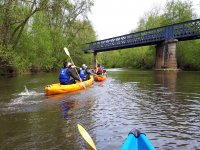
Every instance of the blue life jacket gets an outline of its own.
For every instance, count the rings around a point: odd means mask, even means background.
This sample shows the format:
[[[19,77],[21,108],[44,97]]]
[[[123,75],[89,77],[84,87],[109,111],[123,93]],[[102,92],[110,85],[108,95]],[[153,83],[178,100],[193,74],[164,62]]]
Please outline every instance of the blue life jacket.
[[[86,70],[81,69],[80,72],[80,78],[83,80],[85,80]]]
[[[103,70],[106,69],[102,66],[99,67]]]
[[[69,68],[61,68],[60,71],[59,79],[60,83],[69,83],[70,81],[70,76],[67,75],[68,69]]]

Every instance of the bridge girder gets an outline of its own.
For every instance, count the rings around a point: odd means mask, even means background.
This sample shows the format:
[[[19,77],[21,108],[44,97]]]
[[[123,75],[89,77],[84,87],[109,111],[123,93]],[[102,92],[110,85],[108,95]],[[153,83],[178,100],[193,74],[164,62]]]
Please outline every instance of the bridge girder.
[[[200,19],[195,19],[197,20],[192,20],[175,24],[161,27],[134,33],[124,35],[94,42],[88,43],[82,48],[84,52],[92,52],[96,53],[101,52],[115,50],[142,46],[153,45],[161,43],[164,41],[167,41],[171,39],[176,39],[179,41],[191,40],[196,39],[200,39]]]

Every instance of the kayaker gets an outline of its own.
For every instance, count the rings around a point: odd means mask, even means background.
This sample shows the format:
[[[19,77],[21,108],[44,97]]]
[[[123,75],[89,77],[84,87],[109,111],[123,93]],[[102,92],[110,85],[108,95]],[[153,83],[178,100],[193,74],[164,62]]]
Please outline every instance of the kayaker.
[[[63,68],[60,69],[60,71],[59,80],[61,85],[67,85],[76,83],[75,80],[82,81],[82,80],[75,76],[74,75],[72,71],[73,65],[70,63],[64,62],[63,64]]]
[[[104,72],[105,68],[104,67],[101,63],[100,67]]]
[[[90,79],[90,74],[91,74],[89,70],[85,64],[83,64],[81,69],[80,67],[79,73],[80,77],[83,81],[85,81]]]
[[[100,66],[102,65],[98,64],[97,67],[96,74],[99,75],[103,75],[103,71],[101,67]]]
[[[107,76],[107,73],[103,65],[101,63],[100,68],[102,69],[103,73],[103,74]]]

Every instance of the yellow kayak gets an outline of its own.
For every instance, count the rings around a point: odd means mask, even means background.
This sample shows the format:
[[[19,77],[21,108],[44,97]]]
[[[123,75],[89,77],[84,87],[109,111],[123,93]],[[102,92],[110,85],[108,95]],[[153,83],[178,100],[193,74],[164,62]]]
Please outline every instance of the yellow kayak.
[[[80,90],[85,89],[85,87],[91,86],[92,85],[94,80],[93,76],[91,76],[89,80],[82,82],[78,82],[75,84],[66,85],[62,85],[59,83],[48,85],[45,87],[45,91],[46,95],[52,95],[56,94],[67,93]]]

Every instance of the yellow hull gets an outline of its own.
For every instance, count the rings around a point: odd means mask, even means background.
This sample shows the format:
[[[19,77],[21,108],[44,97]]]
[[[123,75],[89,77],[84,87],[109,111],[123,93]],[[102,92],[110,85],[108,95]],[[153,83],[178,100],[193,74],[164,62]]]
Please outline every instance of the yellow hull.
[[[82,82],[77,82],[76,84],[64,85],[60,85],[60,83],[52,84],[53,85],[48,85],[45,87],[45,91],[46,95],[52,95],[56,94],[67,93],[71,92],[85,89],[85,87],[91,86],[93,84],[94,78],[91,76],[90,80],[89,80]]]

